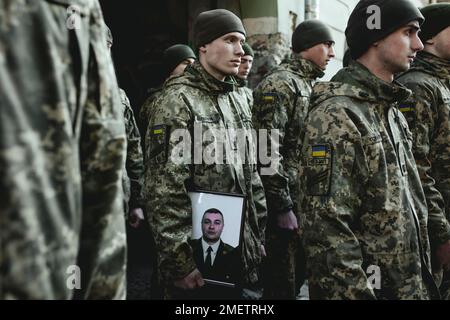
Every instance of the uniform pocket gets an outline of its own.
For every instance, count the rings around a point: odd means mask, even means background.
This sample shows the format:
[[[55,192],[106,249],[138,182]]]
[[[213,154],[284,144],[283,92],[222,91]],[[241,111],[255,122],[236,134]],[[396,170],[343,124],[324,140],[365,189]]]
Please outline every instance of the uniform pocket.
[[[370,175],[373,175],[380,171],[381,167],[382,169],[385,164],[385,160],[382,156],[383,152],[383,142],[382,144],[383,139],[381,135],[377,134],[362,137],[361,141],[364,151],[368,169]]]

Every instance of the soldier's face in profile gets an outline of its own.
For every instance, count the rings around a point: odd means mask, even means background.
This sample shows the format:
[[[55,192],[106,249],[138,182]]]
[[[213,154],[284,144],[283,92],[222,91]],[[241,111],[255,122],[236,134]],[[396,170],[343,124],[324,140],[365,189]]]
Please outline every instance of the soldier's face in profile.
[[[179,64],[178,64],[176,68],[172,71],[171,76],[182,74],[188,65],[192,64],[195,60],[193,58],[189,58],[183,61]]]
[[[374,45],[377,51],[380,64],[388,71],[393,74],[403,72],[409,69],[415,57],[417,52],[423,49],[423,45],[418,36],[419,29],[419,21],[413,21],[389,35],[385,38],[375,43]]]
[[[253,62],[253,57],[249,55],[246,55],[241,58],[241,63],[239,68],[238,77],[241,79],[246,80],[250,72]]]
[[[224,35],[205,45],[199,48],[204,55],[204,59],[201,60],[203,65],[207,71],[220,80],[230,75],[237,75],[238,73],[241,62],[241,58],[244,53],[242,46],[245,40],[244,35],[238,32],[233,32]]]
[[[220,239],[223,230],[224,224],[222,215],[217,213],[208,213],[204,215],[202,222],[202,231],[204,240],[209,243],[214,243]]]
[[[321,43],[316,45],[301,52],[301,57],[310,61],[317,65],[317,66],[323,70],[327,68],[329,61],[335,57],[334,47],[334,43],[330,41],[330,42]]]

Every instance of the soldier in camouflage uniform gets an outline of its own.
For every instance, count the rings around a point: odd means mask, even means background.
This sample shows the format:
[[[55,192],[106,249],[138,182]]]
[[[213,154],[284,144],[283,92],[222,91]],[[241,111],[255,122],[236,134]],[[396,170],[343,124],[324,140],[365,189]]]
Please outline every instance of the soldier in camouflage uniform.
[[[112,63],[106,48],[102,13],[98,2],[94,0],[26,1],[2,1],[0,5],[0,102],[1,107],[0,130],[0,166],[2,195],[0,214],[0,298],[39,299],[103,298],[125,298],[125,235],[121,181],[126,145],[125,131],[119,93]],[[68,7],[72,5],[72,14],[68,17]]]
[[[123,89],[119,89],[123,110],[127,140],[127,146],[126,159],[123,178],[124,200],[125,217],[133,228],[137,228],[144,219],[144,214],[142,209],[144,205],[143,198],[143,154],[141,144],[141,139],[132,108],[128,97]],[[107,25],[105,26],[107,41],[107,46],[110,52],[113,44],[113,37],[111,31]]]
[[[166,49],[163,54],[163,62],[165,77],[166,77],[165,81],[169,78],[183,73],[186,67],[191,64],[196,60],[196,55],[189,46],[182,44],[176,44]],[[139,119],[141,130],[144,134],[146,132],[152,109],[153,111],[152,105],[158,98],[162,90],[164,83],[159,87],[150,89],[146,100],[139,111]]]
[[[346,34],[352,57],[349,67],[341,70],[329,83],[315,85],[311,98],[311,106],[305,125],[301,165],[299,175],[301,183],[301,225],[304,230],[304,242],[308,260],[310,299],[422,299],[439,298],[439,292],[431,274],[426,202],[412,152],[412,136],[405,119],[397,108],[398,104],[407,99],[411,93],[408,89],[393,81],[394,74],[408,70],[413,56],[424,47],[417,35],[423,16],[408,0],[385,1],[381,0],[361,0],[352,12],[347,25]],[[375,4],[380,7],[382,28],[366,29],[367,8]]]
[[[325,24],[317,20],[308,20],[298,25],[292,36],[292,57],[268,74],[254,91],[255,103],[253,110],[253,120],[256,129],[278,130],[280,134],[280,155],[281,161],[278,169],[273,175],[261,175],[266,193],[269,216],[266,238],[267,257],[264,269],[264,297],[268,299],[295,299],[298,291],[304,280],[305,276],[300,272],[296,280],[296,268],[305,270],[304,261],[297,261],[298,255],[303,248],[299,248],[300,238],[300,231],[297,224],[298,213],[294,211],[298,187],[298,181],[297,177],[299,156],[298,137],[308,110],[309,98],[315,80],[324,75],[324,71],[329,60],[334,57],[333,38],[329,29]]]
[[[241,58],[241,62],[238,73],[236,77],[237,82],[239,87],[237,90],[239,93],[246,97],[251,108],[253,107],[253,94],[251,89],[247,87],[248,83],[247,84],[247,79],[252,67],[254,57],[254,53],[252,48],[248,43],[244,43],[243,48],[244,52],[244,56]]]
[[[421,10],[425,18],[420,37],[425,46],[424,51],[419,53],[411,69],[397,79],[414,92],[412,98],[400,105],[400,110],[404,113],[414,137],[413,151],[427,200],[429,213],[429,233],[431,245],[435,254],[432,260],[435,271],[437,282],[441,282],[442,266],[450,267],[450,228],[447,220],[440,219],[443,214],[450,220],[450,4],[441,3],[428,6]],[[450,276],[447,272],[442,288],[442,295],[449,299],[450,295],[449,288]]]
[[[246,98],[249,105],[252,110],[253,106],[253,94],[252,90],[248,87],[248,83],[247,79],[252,67],[254,55],[254,51],[248,43],[244,43],[243,48],[244,54],[241,58],[241,62],[238,73],[235,78],[237,82],[237,92],[242,96]],[[265,193],[260,179],[253,179],[252,181],[253,187],[252,185],[254,196],[258,196],[260,198],[255,198],[255,205],[265,205],[260,208],[255,208],[259,211],[265,211],[266,209]],[[262,292],[263,290],[261,282],[259,282],[258,286],[251,291],[246,291],[252,296],[262,297]],[[265,247],[262,245],[262,253],[261,251],[262,259],[266,257]],[[266,239],[262,239],[263,241]]]
[[[121,97],[124,110],[125,127],[126,131],[128,148],[127,149],[124,178],[124,191],[125,201],[124,205],[125,209],[126,217],[131,226],[135,228],[139,226],[140,222],[144,220],[144,214],[142,208],[144,207],[143,190],[143,173],[144,169],[143,162],[143,154],[141,146],[141,139],[140,135],[129,100],[124,91],[120,88]]]
[[[237,74],[242,54],[242,43],[245,38],[245,31],[239,18],[227,10],[219,9],[200,13],[194,24],[194,42],[200,53],[200,61],[188,67],[183,74],[172,78],[167,82],[155,105],[146,136],[145,191],[150,218],[150,224],[155,234],[159,260],[159,271],[164,282],[166,298],[177,298],[191,296],[191,290],[200,287],[204,284],[202,276],[195,265],[192,249],[189,244],[192,226],[192,209],[188,191],[200,189],[219,192],[244,194],[246,198],[246,208],[241,247],[242,266],[228,266],[242,269],[242,286],[250,287],[258,282],[258,268],[261,258],[261,240],[264,236],[266,214],[265,199],[254,192],[253,185],[259,183],[261,191],[262,186],[255,166],[248,162],[253,146],[249,136],[245,140],[245,159],[240,163],[226,157],[222,162],[214,160],[212,164],[206,164],[202,158],[194,162],[200,149],[200,157],[210,143],[222,141],[228,146],[234,149],[236,145],[236,132],[208,131],[212,135],[204,135],[203,143],[192,133],[200,127],[203,134],[208,130],[241,129],[248,130],[252,129],[251,112],[246,100],[235,91],[235,82],[231,76]],[[185,162],[177,162],[179,153],[185,157]],[[190,137],[183,136],[183,140],[176,134],[180,131]],[[187,142],[189,138],[193,141],[191,145]],[[180,150],[180,145],[188,150]],[[255,199],[261,199],[258,204]]]

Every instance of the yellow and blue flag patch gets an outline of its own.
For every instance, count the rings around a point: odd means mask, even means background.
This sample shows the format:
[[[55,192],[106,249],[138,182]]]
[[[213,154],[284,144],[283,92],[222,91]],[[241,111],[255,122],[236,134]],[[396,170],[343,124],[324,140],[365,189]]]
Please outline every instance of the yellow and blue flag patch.
[[[407,121],[410,128],[411,129],[413,129],[416,125],[416,105],[415,103],[411,101],[407,101],[407,102],[400,103],[398,106],[398,110],[403,114]]]
[[[327,146],[325,145],[314,145],[316,146],[312,146],[312,157],[315,158],[323,158],[327,156]]]
[[[164,132],[164,130],[162,126],[155,126],[157,127],[153,127],[153,135],[159,134],[163,134]]]
[[[403,113],[411,112],[414,111],[414,104],[412,103],[404,103],[400,104],[398,108],[399,108],[399,110]]]
[[[330,192],[331,187],[332,165],[332,149],[330,144],[320,144],[318,145],[311,145],[310,148],[311,152],[306,168],[305,166],[306,186],[306,193],[311,196],[327,196]]]
[[[264,93],[262,96],[262,100],[265,102],[271,102],[275,101],[276,97],[277,99],[277,94],[272,92],[268,92],[270,93]]]
[[[168,127],[167,125],[157,125],[150,128],[149,132],[150,138],[150,155],[149,153],[150,162],[155,163],[164,163],[167,161],[168,147],[169,140]]]

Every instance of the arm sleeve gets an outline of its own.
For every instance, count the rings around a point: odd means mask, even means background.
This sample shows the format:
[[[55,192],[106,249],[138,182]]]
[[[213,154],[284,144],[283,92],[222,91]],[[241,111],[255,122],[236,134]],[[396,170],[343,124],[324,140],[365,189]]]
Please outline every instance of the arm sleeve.
[[[188,143],[190,139],[189,131],[190,111],[181,93],[172,92],[162,96],[158,101],[154,114],[151,119],[146,135],[146,153],[145,187],[147,210],[150,214],[150,224],[154,233],[156,245],[158,252],[160,272],[166,281],[172,281],[185,277],[196,267],[194,262],[192,250],[188,242],[192,227],[192,212],[191,203],[186,185],[190,179],[190,165],[171,161],[171,153],[177,149],[178,143]],[[185,139],[181,140],[174,132],[184,134]]]
[[[367,277],[362,266],[363,260],[360,243],[355,235],[353,228],[358,218],[358,210],[361,205],[361,192],[367,171],[364,155],[360,142],[356,139],[349,139],[349,133],[355,130],[350,121],[345,115],[333,115],[335,111],[328,113],[318,112],[312,114],[307,124],[303,144],[302,158],[299,173],[301,189],[305,195],[302,199],[300,222],[304,232],[304,242],[311,274],[310,281],[311,299],[375,299],[374,291],[367,286]]]
[[[434,246],[442,244],[450,239],[450,226],[445,217],[444,204],[444,200],[436,182],[436,178],[441,179],[434,174],[446,169],[450,170],[449,159],[444,160],[446,148],[450,148],[450,144],[448,140],[449,129],[448,114],[446,124],[439,120],[437,104],[433,94],[433,89],[417,83],[408,83],[405,85],[414,91],[414,101],[408,105],[408,113],[404,115],[408,122],[409,127],[413,135],[413,151],[423,188],[426,198],[428,210],[428,230],[431,244]],[[444,132],[446,132],[447,138],[438,137]],[[450,175],[446,180],[450,184]],[[444,166],[439,166],[440,164],[444,164]],[[438,166],[440,170],[436,170]]]
[[[289,103],[287,97],[278,91],[272,90],[271,86],[261,86],[256,89],[254,93],[253,124],[259,134],[258,145],[259,173],[264,186],[267,202],[269,212],[278,214],[285,213],[294,207],[290,195],[288,183],[288,177],[283,166],[284,160],[281,151],[283,144],[285,133],[285,127],[288,121],[287,112]],[[262,129],[267,130],[267,143],[264,145],[261,135],[263,134]],[[279,139],[276,144],[276,135]]]
[[[254,171],[252,175],[252,185],[253,199],[257,214],[260,236],[259,238],[264,245],[266,223],[267,225],[267,208],[265,194],[263,185],[260,177],[257,171]]]
[[[128,144],[127,149],[126,166],[127,174],[130,180],[131,188],[131,195],[129,203],[129,208],[139,208],[143,207],[143,155],[141,145],[141,139],[137,124],[131,107],[127,98],[128,103],[124,104],[125,106],[124,116],[125,120],[127,140]]]

